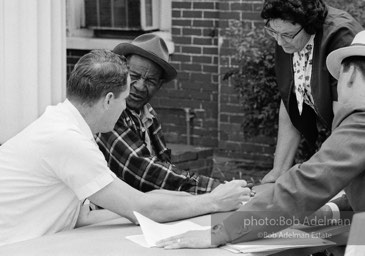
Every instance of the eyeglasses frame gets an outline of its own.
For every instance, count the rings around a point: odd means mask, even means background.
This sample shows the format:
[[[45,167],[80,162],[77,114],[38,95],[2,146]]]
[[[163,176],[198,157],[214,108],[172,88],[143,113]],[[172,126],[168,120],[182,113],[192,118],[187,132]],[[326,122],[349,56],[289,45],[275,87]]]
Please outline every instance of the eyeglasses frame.
[[[297,31],[294,35],[290,36],[282,35],[282,34],[277,32],[270,27],[269,25],[270,19],[268,19],[264,26],[265,30],[268,34],[276,39],[276,41],[279,36],[284,40],[287,41],[291,41],[295,39],[295,37],[304,29],[303,25],[300,30]]]

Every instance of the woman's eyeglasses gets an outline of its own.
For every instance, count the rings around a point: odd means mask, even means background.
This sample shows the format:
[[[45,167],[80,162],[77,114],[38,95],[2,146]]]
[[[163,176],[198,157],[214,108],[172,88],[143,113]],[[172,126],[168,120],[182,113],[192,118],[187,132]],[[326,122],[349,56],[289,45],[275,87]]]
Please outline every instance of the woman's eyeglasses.
[[[278,40],[278,37],[280,37],[284,40],[288,42],[292,41],[303,29],[303,27],[296,32],[296,33],[292,35],[284,33],[279,33],[274,30],[270,27],[269,22],[271,20],[268,20],[265,25],[264,27],[267,34],[271,36],[277,40]]]

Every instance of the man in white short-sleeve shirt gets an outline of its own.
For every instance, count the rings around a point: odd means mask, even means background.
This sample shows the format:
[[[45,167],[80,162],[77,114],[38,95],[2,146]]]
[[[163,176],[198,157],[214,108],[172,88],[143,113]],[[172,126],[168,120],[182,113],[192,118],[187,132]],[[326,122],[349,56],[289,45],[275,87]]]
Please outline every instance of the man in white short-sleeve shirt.
[[[5,217],[0,219],[5,228],[0,230],[2,234],[6,229],[11,230],[11,235],[4,237],[5,241],[14,237],[21,240],[69,229],[75,226],[80,210],[81,202],[113,181],[114,174],[108,169],[103,156],[96,146],[90,129],[78,110],[67,100],[55,106],[48,107],[42,117],[3,146],[0,155],[0,171],[2,179],[6,179],[1,184],[1,194],[6,196],[0,196],[1,214]]]
[[[121,215],[135,222],[134,210],[158,221],[169,221],[217,211],[226,211],[238,208],[242,201],[247,200],[250,190],[245,187],[245,181],[236,181],[234,185],[223,184],[209,194],[198,196],[190,196],[182,192],[154,191],[150,193],[143,193],[134,189],[116,177],[109,169],[103,155],[96,144],[92,134],[111,131],[125,107],[125,100],[129,93],[130,78],[125,60],[119,56],[107,50],[94,50],[81,58],[72,72],[67,85],[67,99],[56,106],[49,106],[43,115],[17,135],[2,145],[0,151],[0,246],[6,244],[38,237],[116,217]],[[81,204],[86,199],[106,209],[92,211]]]

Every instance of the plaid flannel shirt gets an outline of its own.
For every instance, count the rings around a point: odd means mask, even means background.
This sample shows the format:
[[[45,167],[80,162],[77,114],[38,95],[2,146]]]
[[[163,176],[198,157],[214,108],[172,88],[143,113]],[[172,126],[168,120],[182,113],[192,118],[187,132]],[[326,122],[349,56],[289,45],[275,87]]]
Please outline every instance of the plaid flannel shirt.
[[[123,112],[116,124],[112,132],[100,134],[95,138],[107,161],[110,168],[118,177],[133,187],[141,191],[146,192],[155,189],[163,189],[185,191],[194,194],[200,194],[210,192],[221,183],[217,180],[180,169],[170,162],[171,158],[171,151],[166,146],[160,124],[152,107],[147,103],[148,111],[153,115],[153,121],[147,131],[149,134],[151,145],[154,151],[155,155],[151,154],[145,143],[145,135],[143,131],[143,124],[138,115],[128,109]]]

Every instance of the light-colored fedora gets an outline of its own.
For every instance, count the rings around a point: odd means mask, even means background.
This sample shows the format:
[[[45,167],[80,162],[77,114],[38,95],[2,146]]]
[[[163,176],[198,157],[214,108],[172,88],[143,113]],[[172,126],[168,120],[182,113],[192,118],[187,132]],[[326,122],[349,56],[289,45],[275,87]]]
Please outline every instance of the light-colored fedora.
[[[176,70],[173,66],[168,63],[169,57],[168,49],[166,44],[164,40],[155,34],[150,33],[148,34],[144,34],[137,37],[130,43],[121,43],[114,48],[113,52],[117,54],[126,56],[134,54],[139,55],[148,59],[152,61],[158,65],[162,68],[164,72],[162,77],[166,83],[176,78],[177,74]]]
[[[342,61],[346,58],[352,56],[365,56],[365,30],[364,30],[360,32],[354,37],[354,38],[350,46],[345,47],[335,50],[329,54],[326,60],[326,64],[328,69],[330,73],[334,78],[338,79],[340,71]]]

